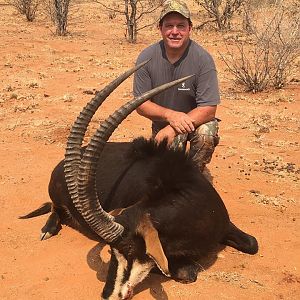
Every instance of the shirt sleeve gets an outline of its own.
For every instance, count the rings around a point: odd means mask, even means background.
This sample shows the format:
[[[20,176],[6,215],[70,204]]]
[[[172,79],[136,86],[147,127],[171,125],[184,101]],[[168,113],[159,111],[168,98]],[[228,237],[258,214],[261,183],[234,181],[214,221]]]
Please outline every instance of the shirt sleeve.
[[[136,97],[152,89],[152,81],[150,75],[148,66],[149,62],[147,64],[142,67],[134,73],[133,88],[133,93],[134,97]],[[138,56],[136,63],[136,65],[137,65],[145,61],[150,58],[144,51]]]
[[[208,53],[207,56],[200,68],[197,78],[196,87],[196,102],[197,106],[211,106],[216,105],[220,103],[220,96],[218,82],[217,73],[216,69],[215,64],[211,56]]]

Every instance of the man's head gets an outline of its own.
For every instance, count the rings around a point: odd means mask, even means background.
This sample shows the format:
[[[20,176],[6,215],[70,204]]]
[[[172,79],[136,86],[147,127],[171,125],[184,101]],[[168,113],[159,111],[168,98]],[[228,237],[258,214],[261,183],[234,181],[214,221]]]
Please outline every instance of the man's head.
[[[170,49],[175,50],[185,49],[186,45],[188,44],[190,33],[192,27],[192,23],[190,17],[190,12],[185,3],[180,1],[170,0],[172,1],[167,1],[161,13],[159,24],[159,28],[161,32],[166,48]]]

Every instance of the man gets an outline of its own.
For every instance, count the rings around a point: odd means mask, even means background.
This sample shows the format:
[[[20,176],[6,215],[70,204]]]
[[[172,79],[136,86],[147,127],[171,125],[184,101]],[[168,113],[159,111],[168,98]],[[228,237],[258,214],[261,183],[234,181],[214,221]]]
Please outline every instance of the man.
[[[192,74],[196,75],[180,85],[170,89],[154,97],[143,104],[136,110],[139,114],[152,120],[152,130],[153,136],[159,142],[166,138],[169,144],[175,147],[185,146],[188,138],[190,142],[190,151],[202,171],[204,167],[210,161],[215,147],[218,143],[218,123],[215,117],[217,106],[220,101],[216,69],[212,57],[199,45],[190,39],[192,24],[189,10],[185,3],[171,0],[166,2],[160,16],[159,27],[162,38],[160,42],[154,44],[142,51],[138,58],[137,63],[152,58],[146,65],[135,73],[133,91],[135,96],[162,84]]]

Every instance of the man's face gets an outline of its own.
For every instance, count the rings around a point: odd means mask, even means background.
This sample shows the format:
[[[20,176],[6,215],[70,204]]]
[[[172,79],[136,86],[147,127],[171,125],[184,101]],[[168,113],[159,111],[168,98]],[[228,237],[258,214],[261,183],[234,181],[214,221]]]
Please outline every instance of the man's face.
[[[167,48],[175,50],[176,49],[180,50],[186,46],[189,40],[191,29],[188,19],[177,13],[171,13],[164,17],[162,24],[160,27],[161,34],[166,47]]]

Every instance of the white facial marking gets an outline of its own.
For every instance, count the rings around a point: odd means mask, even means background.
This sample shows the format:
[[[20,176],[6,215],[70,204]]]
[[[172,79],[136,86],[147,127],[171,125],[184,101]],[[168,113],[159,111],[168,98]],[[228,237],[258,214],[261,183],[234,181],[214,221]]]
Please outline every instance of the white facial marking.
[[[151,261],[145,263],[141,263],[137,260],[134,261],[131,268],[129,278],[125,283],[121,282],[123,281],[125,271],[128,265],[128,262],[122,254],[118,250],[114,249],[113,250],[116,258],[118,262],[117,270],[113,292],[109,298],[109,300],[129,299],[132,295],[134,287],[146,278],[150,271],[154,266],[155,262],[151,260]],[[121,293],[121,298],[119,297]]]
[[[153,267],[154,266],[154,262],[150,261],[146,263],[142,264],[136,260],[133,263],[132,268],[128,282],[134,287],[135,286],[144,279],[148,275],[150,271]]]
[[[117,273],[116,275],[114,289],[112,294],[110,297],[110,299],[119,299],[119,293],[121,289],[122,285],[122,282],[125,270],[127,267],[127,261],[125,258],[118,250],[114,249],[113,249],[115,256],[118,262]]]

